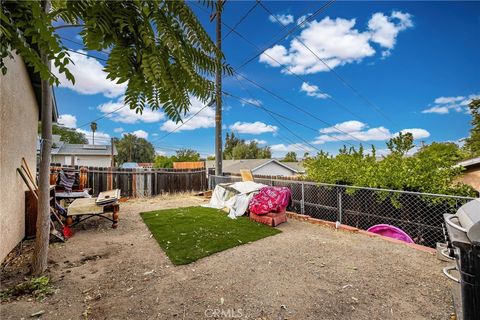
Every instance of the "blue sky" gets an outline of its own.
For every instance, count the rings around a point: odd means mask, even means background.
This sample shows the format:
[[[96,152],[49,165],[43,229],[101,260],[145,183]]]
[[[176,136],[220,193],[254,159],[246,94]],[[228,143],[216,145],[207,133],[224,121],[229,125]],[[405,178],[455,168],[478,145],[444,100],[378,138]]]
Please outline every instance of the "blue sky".
[[[307,15],[319,9],[325,3],[316,1],[278,2],[267,1],[262,4],[276,16],[272,16],[258,4],[236,30],[251,42],[266,51],[240,70],[241,74],[291,103],[280,100],[248,81],[229,77],[224,79],[224,90],[241,99],[224,97],[224,132],[233,131],[246,141],[256,139],[262,145],[270,145],[275,157],[281,157],[288,151],[296,151],[300,157],[306,151],[313,155],[318,149],[335,153],[341,145],[374,145],[382,152],[388,138],[405,129],[414,133],[416,143],[438,141],[456,141],[468,136],[470,118],[466,105],[474,96],[480,96],[480,64],[478,60],[480,45],[480,2],[336,2],[273,47],[269,46],[277,39],[298,24],[302,15]],[[178,126],[165,118],[161,111],[147,111],[140,117],[126,107],[99,120],[96,142],[107,143],[110,137],[120,137],[123,133],[132,132],[151,141],[158,152],[170,154],[180,147],[197,149],[203,157],[214,153],[214,109],[207,108],[174,133],[161,138]],[[75,87],[65,81],[55,90],[60,116],[60,122],[88,134],[89,122],[121,107],[124,88],[105,79],[101,62],[72,52],[76,65],[72,68],[77,80]],[[235,68],[260,51],[232,32],[223,42],[223,49],[229,63]],[[255,4],[248,1],[227,1],[222,20],[231,27]],[[193,9],[209,33],[214,36],[214,23],[209,22],[208,14],[192,4]],[[81,41],[75,29],[60,29],[60,36],[77,42]],[[193,99],[191,112],[186,118],[204,106]],[[74,50],[83,49],[80,45],[64,40],[65,45]],[[276,113],[277,121],[252,102]],[[329,67],[316,58],[303,44],[316,53]],[[107,58],[103,52],[88,52],[98,57]],[[224,26],[224,35],[230,30]]]

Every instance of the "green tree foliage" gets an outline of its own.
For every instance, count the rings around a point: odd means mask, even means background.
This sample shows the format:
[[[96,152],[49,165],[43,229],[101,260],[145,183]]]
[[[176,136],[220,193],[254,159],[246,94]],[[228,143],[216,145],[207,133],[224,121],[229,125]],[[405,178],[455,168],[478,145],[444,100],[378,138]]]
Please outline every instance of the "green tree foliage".
[[[58,135],[60,136],[60,140],[66,143],[73,144],[88,144],[88,141],[84,133],[79,132],[74,129],[54,124],[53,123],[52,130],[52,134],[54,135]],[[39,122],[38,129],[39,134],[41,131],[41,125]]]
[[[164,168],[173,168],[173,162],[172,157],[170,157],[162,155],[157,155],[155,158],[153,167],[157,169]]]
[[[455,179],[462,172],[462,168],[453,166],[458,156],[447,153],[455,148],[448,145],[433,144],[423,148],[413,156],[407,157],[403,155],[412,148],[410,134],[404,134],[391,139],[387,145],[392,152],[381,160],[377,161],[374,148],[371,153],[366,153],[361,145],[359,149],[342,147],[337,156],[332,156],[327,153],[321,152],[314,157],[307,158],[304,162],[308,179],[320,182],[338,184],[411,191],[471,196],[475,196],[476,192],[469,186],[455,183]]]
[[[410,150],[414,147],[413,140],[413,136],[410,132],[405,133],[399,132],[400,133],[396,136],[390,139],[386,144],[388,149],[393,153],[403,156]]]
[[[212,156],[207,156],[207,160],[211,161],[215,160],[215,156],[211,155]]]
[[[144,138],[140,138],[132,134],[126,134],[120,140],[115,141],[115,145],[117,149],[118,154],[116,160],[119,165],[125,162],[135,162],[139,163],[144,162],[148,163],[154,161],[155,151],[153,145]]]
[[[176,151],[176,155],[172,156],[173,163],[174,162],[182,162],[199,161],[200,159],[200,154],[196,151],[192,149],[188,149],[184,148]]]
[[[281,161],[284,162],[297,162],[297,157],[296,153],[292,151],[293,152],[287,152],[285,156]]]
[[[59,84],[58,78],[42,63],[40,55],[40,50],[44,51],[50,61],[52,61],[62,74],[64,72],[67,79],[74,82],[74,78],[67,68],[67,66],[71,61],[66,47],[62,44],[58,35],[54,33],[54,29],[51,22],[57,19],[55,11],[47,15],[43,10],[41,6],[41,1],[1,1],[0,20],[0,68],[3,74],[7,74],[7,68],[5,64],[5,58],[13,58],[12,51],[16,51],[23,59],[27,65],[31,67],[39,74],[42,79],[48,79],[51,84]]]
[[[119,83],[128,82],[124,100],[130,107],[141,113],[146,105],[154,109],[162,108],[170,119],[179,122],[189,109],[191,95],[206,103],[211,101],[214,95],[212,78],[218,66],[225,73],[232,74],[232,68],[223,63],[223,54],[219,51],[185,1],[160,1],[140,0],[136,1],[54,0],[52,4],[53,10],[47,15],[41,11],[40,1],[1,1],[0,23],[0,35],[2,39],[0,47],[0,67],[3,73],[7,72],[4,59],[12,56],[11,51],[16,50],[27,64],[52,84],[59,84],[58,78],[41,63],[38,50],[44,50],[57,68],[73,83],[74,78],[67,68],[71,60],[52,24],[58,22],[75,25],[81,28],[80,34],[87,50],[110,50],[105,69],[108,78]]]
[[[469,105],[470,112],[472,116],[472,122],[471,120],[472,127],[470,131],[470,136],[465,141],[465,149],[470,153],[472,157],[480,156],[480,99],[476,99],[471,101]]]
[[[246,143],[244,140],[237,138],[233,132],[229,134],[227,131],[225,142],[225,146],[224,148],[223,155],[224,159],[228,160],[233,159],[271,159],[271,152],[270,147],[259,147],[257,142],[253,141]]]
[[[200,155],[196,150],[190,149],[185,148],[183,149],[177,150],[175,155],[171,156],[158,155],[155,157],[154,168],[173,168],[173,162],[182,162],[199,161],[201,160]]]
[[[450,142],[445,143],[441,143],[433,142],[432,144],[424,146],[419,150],[416,154],[420,159],[434,163],[439,167],[451,166],[468,157],[468,153],[464,150],[460,148],[457,144]]]

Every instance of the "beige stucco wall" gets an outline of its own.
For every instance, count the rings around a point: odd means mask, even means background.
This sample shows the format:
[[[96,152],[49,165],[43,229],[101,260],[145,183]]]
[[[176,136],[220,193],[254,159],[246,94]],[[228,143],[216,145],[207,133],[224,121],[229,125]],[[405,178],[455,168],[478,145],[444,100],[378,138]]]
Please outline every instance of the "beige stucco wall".
[[[480,167],[476,168],[473,168],[469,170],[466,170],[460,178],[459,181],[463,183],[467,184],[471,186],[480,192]]]
[[[8,71],[5,76],[0,74],[0,262],[23,239],[25,230],[24,197],[24,192],[27,188],[16,170],[21,164],[21,157],[25,157],[32,171],[36,169],[36,144],[39,110],[26,68],[20,56],[15,56],[15,60],[6,60]]]

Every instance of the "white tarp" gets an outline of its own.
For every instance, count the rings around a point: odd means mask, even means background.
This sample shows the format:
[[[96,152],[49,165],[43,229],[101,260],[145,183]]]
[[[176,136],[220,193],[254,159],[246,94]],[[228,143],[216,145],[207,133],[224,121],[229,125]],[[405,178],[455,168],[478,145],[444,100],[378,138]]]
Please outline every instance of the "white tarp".
[[[265,185],[253,182],[254,181],[247,181],[245,182],[240,182],[225,184],[220,184],[216,186],[212,194],[212,197],[209,204],[203,205],[205,207],[210,207],[219,209],[228,208],[229,210],[229,217],[234,219],[238,216],[244,215],[248,207],[251,198]]]

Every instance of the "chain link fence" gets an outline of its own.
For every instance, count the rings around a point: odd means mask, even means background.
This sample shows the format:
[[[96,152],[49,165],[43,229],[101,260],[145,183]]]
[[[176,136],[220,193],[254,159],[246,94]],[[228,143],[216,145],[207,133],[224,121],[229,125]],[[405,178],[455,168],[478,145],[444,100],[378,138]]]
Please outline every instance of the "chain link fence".
[[[475,198],[466,197],[381,189],[348,186],[301,181],[260,178],[255,178],[255,182],[262,183],[266,185],[288,187],[292,194],[292,202],[288,210],[316,218],[340,223],[366,230],[370,227],[377,224],[387,224],[396,226],[404,231],[418,244],[435,248],[437,242],[444,242],[443,225],[443,213],[450,213],[454,214],[460,206]],[[210,190],[214,188],[217,184],[241,181],[241,177],[233,176],[218,176],[210,175],[208,181]]]

